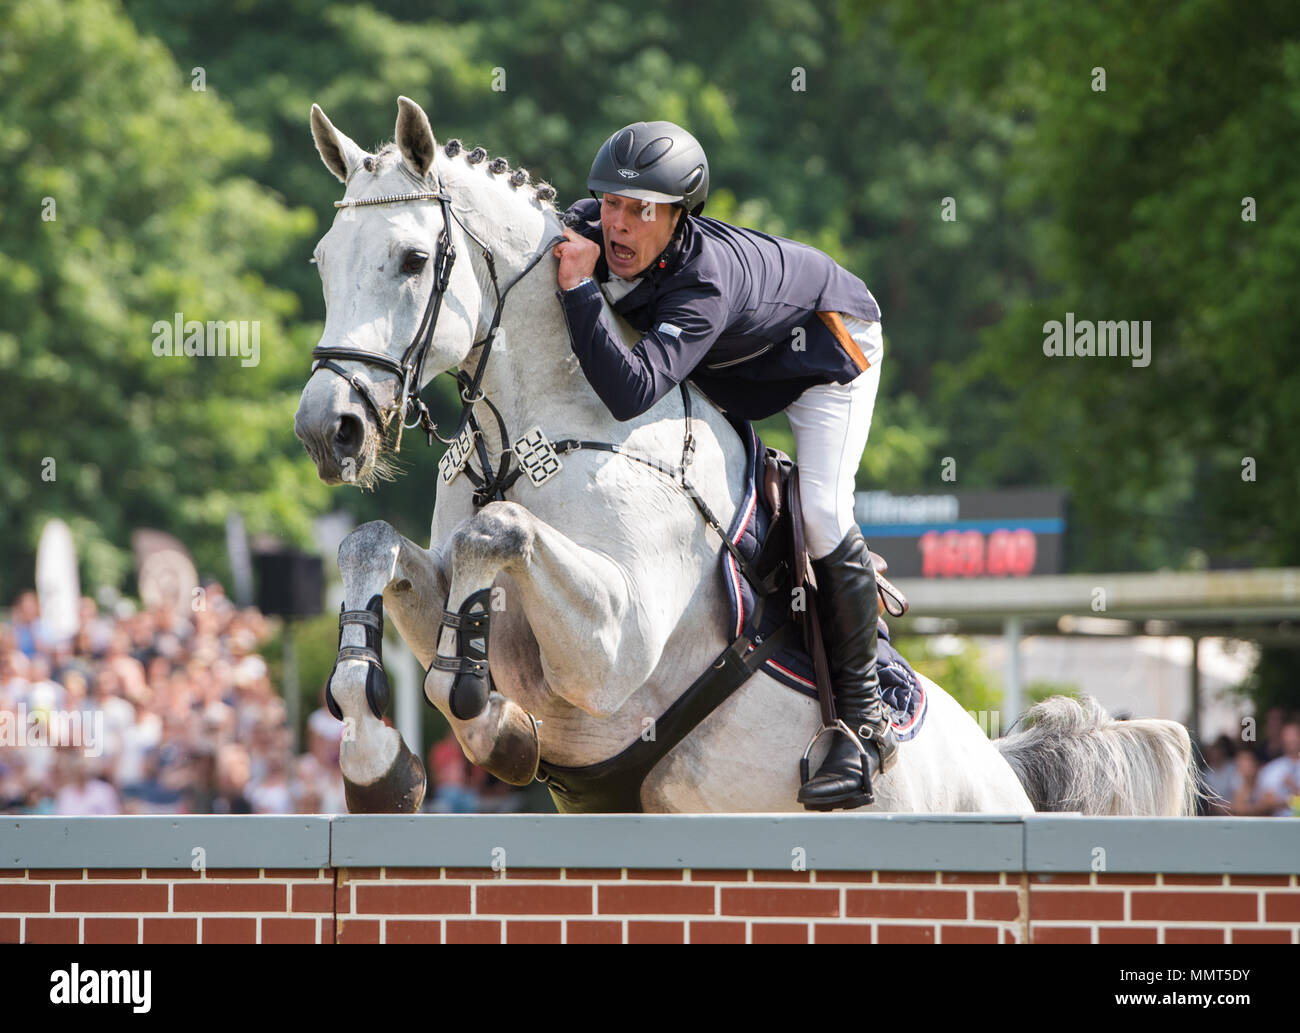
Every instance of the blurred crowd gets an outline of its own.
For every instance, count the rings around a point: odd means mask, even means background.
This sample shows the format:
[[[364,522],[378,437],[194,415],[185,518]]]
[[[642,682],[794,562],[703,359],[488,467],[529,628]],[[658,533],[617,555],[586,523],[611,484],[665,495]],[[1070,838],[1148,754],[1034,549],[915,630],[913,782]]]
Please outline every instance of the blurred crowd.
[[[202,607],[181,613],[169,608],[135,610],[127,601],[104,613],[91,597],[80,599],[80,629],[68,639],[54,636],[41,618],[36,593],[26,591],[14,602],[9,623],[0,623],[0,812],[82,815],[161,813],[343,813],[346,809],[337,756],[343,725],[321,708],[307,719],[306,752],[294,755],[283,699],[273,690],[266,662],[257,651],[269,636],[266,619],[256,609],[235,607],[216,582],[205,586]]]
[[[1261,743],[1222,734],[1204,749],[1206,784],[1213,796],[1206,810],[1208,814],[1246,816],[1300,816],[1300,715],[1287,713],[1276,707],[1267,711]]]
[[[137,610],[123,600],[107,613],[90,597],[80,599],[80,629],[70,637],[55,637],[41,619],[37,594],[24,591],[15,602],[9,623],[0,622],[0,813],[95,815],[155,813],[346,813],[338,755],[344,726],[322,706],[307,717],[305,751],[295,755],[284,702],[273,686],[259,649],[270,635],[265,617],[256,609],[235,607],[216,582],[208,584],[201,608],[179,612],[169,608]],[[1204,813],[1241,816],[1300,815],[1300,716],[1275,708],[1266,714],[1259,743],[1223,735],[1204,748],[1204,776],[1211,798]],[[470,764],[450,731],[428,751],[426,811],[461,812],[549,809]]]
[[[61,639],[42,621],[36,592],[22,592],[12,608],[9,622],[0,622],[0,813],[79,815],[203,813],[345,813],[347,809],[339,763],[339,747],[344,727],[322,706],[307,717],[305,751],[295,756],[284,701],[274,688],[259,650],[269,636],[266,619],[256,608],[236,608],[216,582],[205,585],[202,608],[177,612],[169,608],[137,610],[125,601],[105,613],[92,597],[81,598],[79,631]],[[425,811],[462,813],[546,808],[468,762],[450,731],[428,751]]]

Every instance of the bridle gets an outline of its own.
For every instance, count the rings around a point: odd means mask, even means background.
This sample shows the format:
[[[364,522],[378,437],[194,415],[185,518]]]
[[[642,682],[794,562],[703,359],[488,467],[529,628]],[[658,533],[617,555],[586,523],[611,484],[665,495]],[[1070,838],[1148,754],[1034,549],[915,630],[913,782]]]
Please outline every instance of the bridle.
[[[485,486],[498,487],[508,474],[509,445],[502,416],[480,389],[494,340],[500,325],[507,295],[563,237],[554,237],[530,258],[523,270],[503,290],[498,281],[493,250],[460,219],[451,206],[451,197],[435,178],[436,189],[333,202],[336,208],[435,200],[441,205],[443,220],[433,259],[433,285],[416,333],[399,361],[385,354],[357,349],[317,346],[312,353],[312,373],[325,368],[345,379],[360,395],[385,432],[395,417],[399,423],[394,451],[400,452],[402,430],[422,426],[431,447],[435,437],[445,445],[461,444],[467,459],[470,439],[477,445]],[[479,248],[487,267],[495,297],[493,318],[486,334],[474,342],[471,349],[483,348],[473,377],[462,370],[451,373],[460,385],[462,411],[455,431],[450,438],[443,438],[420,395],[424,364],[431,344],[456,257],[449,231],[453,219],[467,237]],[[401,387],[392,404],[380,407],[370,381],[359,372],[348,372],[334,360],[356,361],[394,373]],[[504,449],[500,470],[492,470],[473,406],[481,401],[488,405],[498,422]]]

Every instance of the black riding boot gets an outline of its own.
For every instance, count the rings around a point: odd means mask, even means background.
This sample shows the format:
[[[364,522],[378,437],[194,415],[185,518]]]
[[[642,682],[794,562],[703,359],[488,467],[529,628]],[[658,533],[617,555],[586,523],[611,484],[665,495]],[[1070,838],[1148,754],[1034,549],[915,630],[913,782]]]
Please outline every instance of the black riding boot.
[[[871,757],[871,767],[864,785],[862,752],[841,730],[832,734],[832,744],[820,769],[799,791],[798,800],[809,810],[826,810],[864,806],[875,802],[870,787],[870,775],[888,770],[896,759],[898,743],[881,696],[876,664],[878,604],[877,585],[867,545],[859,529],[855,526],[829,555],[813,562],[818,588],[818,605],[826,648],[837,715],[859,738]]]

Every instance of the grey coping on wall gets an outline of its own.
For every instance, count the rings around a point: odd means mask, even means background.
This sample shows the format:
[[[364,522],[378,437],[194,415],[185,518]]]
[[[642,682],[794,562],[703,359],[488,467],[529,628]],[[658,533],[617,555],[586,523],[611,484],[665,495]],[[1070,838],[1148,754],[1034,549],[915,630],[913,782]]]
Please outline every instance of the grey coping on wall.
[[[396,821],[387,816],[351,815],[334,819],[332,855],[336,866],[441,866],[490,867],[498,848],[504,851],[508,868],[599,867],[790,869],[796,860],[806,869],[861,869],[998,871],[1021,868],[1023,831],[1017,816],[961,815],[781,815],[465,815],[415,816]]]
[[[1150,872],[1189,873],[1284,874],[1300,872],[1300,818],[1145,818],[1042,815],[1025,819],[1025,870],[1032,872],[1064,872],[1098,870],[1120,873]],[[1094,856],[1104,867],[1094,866]]]
[[[1300,819],[1234,818],[1102,818],[1073,815],[899,815],[839,814],[695,815],[453,815],[0,817],[0,868],[189,868],[200,846],[206,868],[429,867],[508,868],[662,868],[977,871],[1291,874],[1300,872]]]
[[[207,869],[242,868],[317,868],[329,866],[330,817],[326,816],[266,816],[166,815],[117,817],[0,817],[0,868],[192,868],[198,858]]]

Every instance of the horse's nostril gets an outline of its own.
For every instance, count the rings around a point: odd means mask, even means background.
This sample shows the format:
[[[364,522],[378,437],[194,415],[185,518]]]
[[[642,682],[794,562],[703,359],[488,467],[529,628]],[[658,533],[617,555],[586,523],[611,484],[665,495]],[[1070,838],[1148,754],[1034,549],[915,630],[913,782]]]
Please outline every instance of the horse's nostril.
[[[351,453],[360,447],[363,437],[362,428],[360,422],[356,417],[349,415],[343,415],[339,419],[335,434],[335,446],[344,453]]]

